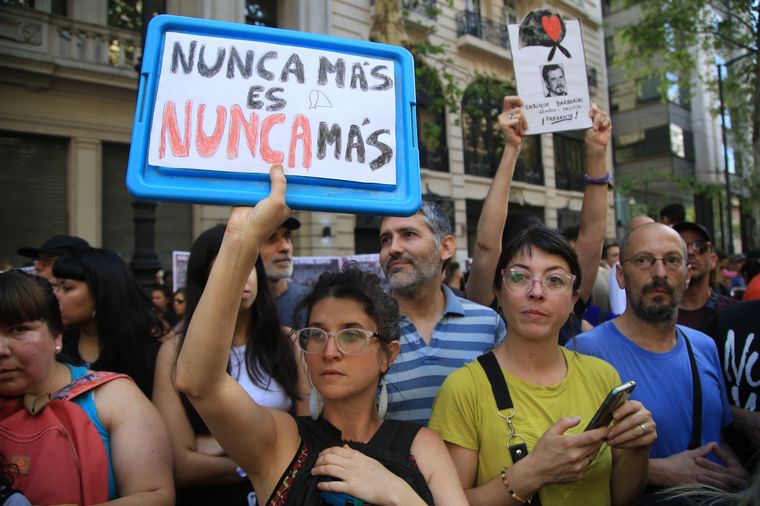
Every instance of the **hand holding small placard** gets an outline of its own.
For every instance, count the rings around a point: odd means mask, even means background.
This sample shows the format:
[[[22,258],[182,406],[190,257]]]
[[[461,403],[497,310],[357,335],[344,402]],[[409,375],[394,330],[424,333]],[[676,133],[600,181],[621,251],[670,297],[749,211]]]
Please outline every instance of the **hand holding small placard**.
[[[520,24],[513,24],[508,26],[518,92],[524,103],[523,109],[528,121],[528,134],[535,134],[588,128],[592,125],[588,114],[590,102],[580,23],[576,20],[563,20],[561,16],[546,9],[540,9],[527,14]]]

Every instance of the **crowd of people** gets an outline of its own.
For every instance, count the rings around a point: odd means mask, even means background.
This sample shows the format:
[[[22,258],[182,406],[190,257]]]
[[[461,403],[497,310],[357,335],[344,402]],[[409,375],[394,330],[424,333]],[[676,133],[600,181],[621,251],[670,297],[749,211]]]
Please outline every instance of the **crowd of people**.
[[[508,212],[510,185],[527,126],[519,97],[505,97],[498,123],[505,140],[504,151],[479,219],[472,268],[465,274],[454,258],[457,247],[450,221],[437,205],[428,201],[411,217],[383,217],[379,230],[379,256],[385,280],[351,265],[338,272],[324,272],[310,289],[293,281],[293,234],[301,225],[284,202],[288,186],[281,166],[271,167],[271,193],[254,207],[233,207],[227,223],[202,232],[191,248],[185,288],[143,290],[119,255],[70,236],[54,236],[39,248],[22,248],[19,253],[34,259],[35,276],[13,269],[0,274],[0,500],[15,504],[123,504],[320,505],[686,504],[711,498],[760,505],[756,458],[760,445],[760,339],[760,301],[749,301],[758,282],[758,258],[728,257],[722,266],[707,227],[686,220],[678,205],[664,208],[659,224],[647,216],[633,219],[621,241],[605,243],[610,178],[606,160],[612,127],[608,114],[591,107],[592,126],[586,133],[585,191],[578,228],[560,231],[545,226],[534,216]],[[609,409],[612,423],[590,423],[612,390],[631,380],[636,386]],[[77,477],[53,479],[55,467],[79,470]],[[46,439],[51,427],[65,438]]]

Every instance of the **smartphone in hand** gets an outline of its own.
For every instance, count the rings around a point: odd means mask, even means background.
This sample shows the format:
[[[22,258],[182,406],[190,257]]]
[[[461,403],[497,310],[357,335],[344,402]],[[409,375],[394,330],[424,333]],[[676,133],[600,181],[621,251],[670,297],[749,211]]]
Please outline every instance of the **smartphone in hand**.
[[[596,429],[596,428],[609,426],[613,419],[613,412],[627,400],[630,394],[634,389],[636,385],[635,381],[628,381],[619,386],[612,389],[607,396],[585,429],[586,431]]]

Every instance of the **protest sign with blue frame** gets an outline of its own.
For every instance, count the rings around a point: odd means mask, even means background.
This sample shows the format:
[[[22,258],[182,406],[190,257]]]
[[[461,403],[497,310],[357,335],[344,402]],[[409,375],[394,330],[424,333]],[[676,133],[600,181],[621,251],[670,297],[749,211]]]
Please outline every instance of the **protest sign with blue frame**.
[[[276,162],[283,165],[288,182],[286,201],[294,209],[401,216],[414,214],[421,204],[413,57],[406,49],[384,44],[271,28],[167,15],[155,17],[148,26],[127,175],[127,188],[139,199],[229,205],[252,205],[269,194],[269,167]]]

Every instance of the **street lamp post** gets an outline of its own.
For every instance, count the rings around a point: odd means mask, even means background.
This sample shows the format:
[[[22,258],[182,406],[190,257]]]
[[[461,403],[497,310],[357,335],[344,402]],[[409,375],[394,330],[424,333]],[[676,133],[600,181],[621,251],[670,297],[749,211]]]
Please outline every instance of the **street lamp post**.
[[[723,149],[724,172],[726,195],[726,215],[727,230],[728,254],[733,254],[734,250],[732,224],[732,202],[728,156],[728,152],[723,92],[722,68],[723,64],[717,63],[718,76],[721,126]]]
[[[135,250],[130,265],[141,286],[148,288],[155,284],[155,273],[162,267],[155,250],[155,228],[157,203],[136,199],[132,202],[134,227],[134,242]],[[141,61],[144,54],[147,26],[152,17],[154,0],[143,0],[141,16],[142,26],[142,46]],[[141,72],[140,64],[137,69],[138,81],[138,89]]]
[[[757,51],[750,51],[725,62],[716,64],[718,75],[720,110],[723,150],[724,172],[726,195],[726,222],[727,224],[728,254],[734,254],[734,249],[732,223],[732,199],[728,158],[728,150],[726,130],[725,113],[723,89],[722,67],[726,67],[727,73],[729,67],[738,61],[748,56],[755,55]]]

